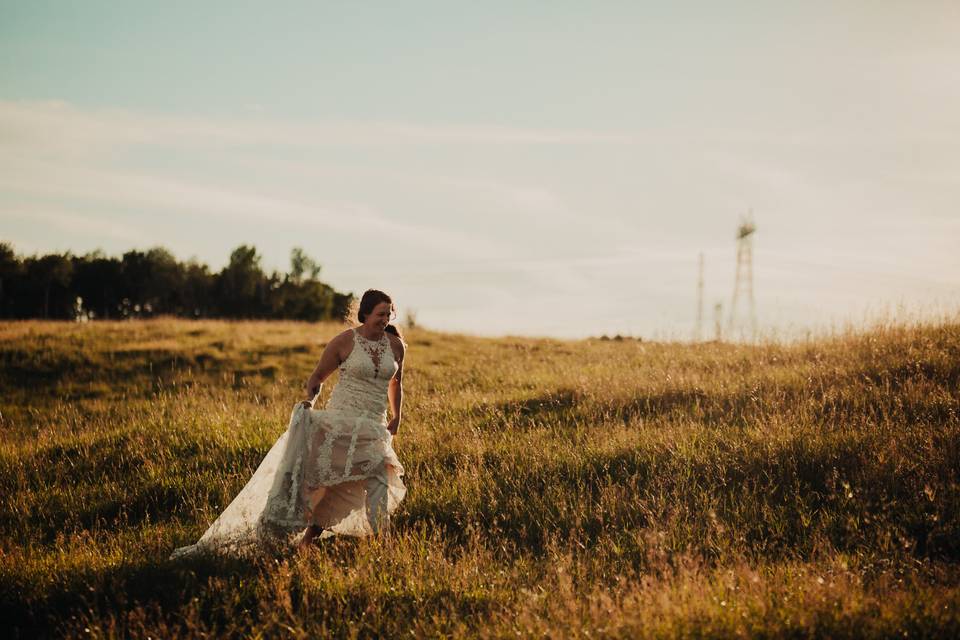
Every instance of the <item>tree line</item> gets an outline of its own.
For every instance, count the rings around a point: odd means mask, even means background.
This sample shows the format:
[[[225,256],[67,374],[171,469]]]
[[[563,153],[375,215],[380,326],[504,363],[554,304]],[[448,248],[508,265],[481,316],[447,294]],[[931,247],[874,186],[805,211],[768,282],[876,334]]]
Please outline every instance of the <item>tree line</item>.
[[[96,319],[121,319],[170,315],[193,318],[291,319],[317,321],[344,317],[353,300],[352,294],[340,293],[319,279],[320,265],[297,247],[291,251],[289,273],[265,273],[261,266],[261,257],[253,246],[242,245],[233,250],[227,265],[217,273],[194,259],[181,263],[166,249],[158,247],[145,251],[131,250],[116,258],[97,251],[80,256],[69,253],[21,257],[10,243],[0,242],[0,318]]]

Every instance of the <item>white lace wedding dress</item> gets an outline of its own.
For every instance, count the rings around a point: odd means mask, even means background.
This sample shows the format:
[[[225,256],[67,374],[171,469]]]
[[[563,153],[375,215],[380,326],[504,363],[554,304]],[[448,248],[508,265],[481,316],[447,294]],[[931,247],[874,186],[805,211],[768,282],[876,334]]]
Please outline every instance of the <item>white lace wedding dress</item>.
[[[255,550],[261,542],[283,540],[313,524],[340,535],[363,536],[388,529],[390,514],[396,509],[406,491],[401,479],[403,469],[392,447],[392,436],[386,429],[387,387],[398,367],[386,334],[378,341],[370,341],[354,330],[354,345],[349,357],[340,365],[340,377],[325,408],[321,410],[306,408],[300,402],[294,407],[287,430],[271,448],[247,484],[194,545],[175,549],[172,559],[203,551],[239,553]]]

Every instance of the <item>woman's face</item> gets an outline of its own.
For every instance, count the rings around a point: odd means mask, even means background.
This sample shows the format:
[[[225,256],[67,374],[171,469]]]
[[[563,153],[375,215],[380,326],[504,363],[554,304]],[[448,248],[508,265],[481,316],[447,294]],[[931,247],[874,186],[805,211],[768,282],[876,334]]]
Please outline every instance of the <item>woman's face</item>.
[[[392,307],[391,303],[385,302],[381,302],[375,306],[371,313],[365,319],[364,324],[371,328],[375,328],[381,331],[386,327],[389,322],[391,317]]]

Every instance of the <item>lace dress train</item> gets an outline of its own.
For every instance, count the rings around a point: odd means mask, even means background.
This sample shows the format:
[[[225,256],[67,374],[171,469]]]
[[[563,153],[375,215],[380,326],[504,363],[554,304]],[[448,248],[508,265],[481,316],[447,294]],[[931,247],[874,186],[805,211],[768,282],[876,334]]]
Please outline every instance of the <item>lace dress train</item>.
[[[299,402],[293,409],[287,429],[271,448],[247,484],[194,545],[178,548],[170,557],[178,558],[202,551],[237,553],[256,548],[261,542],[285,539],[311,525],[322,527],[340,535],[363,536],[389,530],[390,517],[404,497],[403,468],[392,447],[392,436],[386,429],[387,387],[398,367],[385,335],[378,341],[367,340],[354,329],[354,347],[340,368],[340,378],[326,407],[321,410],[308,409]]]

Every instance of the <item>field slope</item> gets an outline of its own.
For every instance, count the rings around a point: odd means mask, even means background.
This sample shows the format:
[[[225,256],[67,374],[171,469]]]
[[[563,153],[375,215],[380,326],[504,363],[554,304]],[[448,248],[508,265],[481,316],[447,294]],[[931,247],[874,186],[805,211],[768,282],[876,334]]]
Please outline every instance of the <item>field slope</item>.
[[[503,637],[960,636],[960,323],[888,327],[793,345],[661,344],[629,340],[481,339],[416,330],[410,331],[404,424],[396,441],[409,491],[387,540],[334,540],[306,554],[269,554],[250,562],[219,558],[169,562],[170,549],[193,541],[238,490],[282,430],[325,341],[341,327],[315,324],[157,320],[125,323],[0,322],[0,627],[17,637],[351,637],[480,636]]]

